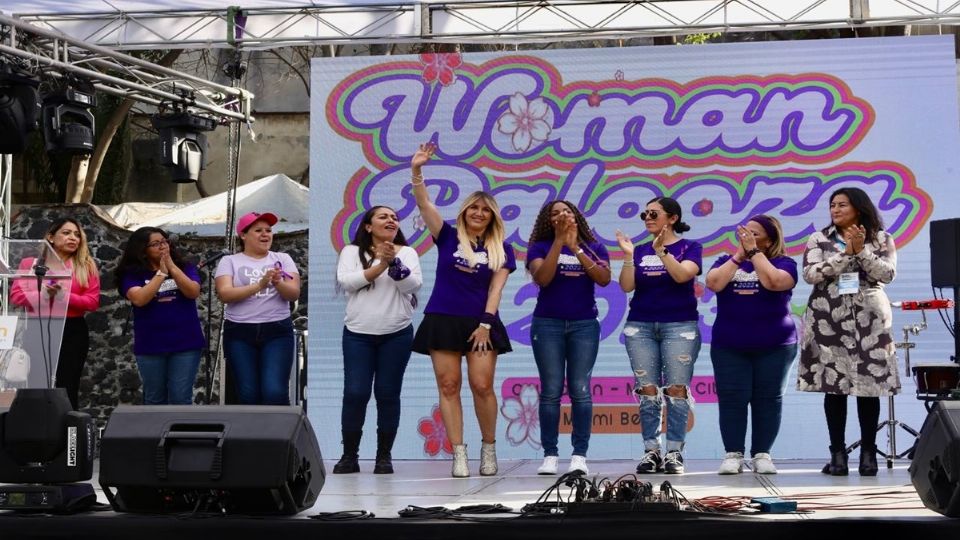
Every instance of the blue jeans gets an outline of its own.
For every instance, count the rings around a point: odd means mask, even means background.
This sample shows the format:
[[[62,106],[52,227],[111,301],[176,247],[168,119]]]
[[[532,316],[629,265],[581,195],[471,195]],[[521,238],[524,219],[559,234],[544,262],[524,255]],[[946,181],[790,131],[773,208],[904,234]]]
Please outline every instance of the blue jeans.
[[[533,317],[531,329],[531,343],[541,382],[539,409],[541,440],[545,456],[558,456],[558,436],[560,416],[560,403],[566,375],[568,393],[572,404],[572,443],[574,455],[586,456],[590,440],[592,419],[592,400],[590,384],[592,372],[598,354],[600,331],[599,322],[595,319],[573,320]]]
[[[238,403],[243,404],[289,405],[289,378],[294,355],[294,337],[291,318],[265,323],[238,323],[224,320],[224,350],[227,364],[232,372]]]
[[[752,421],[751,456],[760,453],[769,453],[778,433],[781,421],[782,401],[789,372],[797,351],[797,344],[779,346],[754,350],[712,347],[711,354],[718,398],[719,425],[726,452],[744,452],[747,421],[747,406],[750,405]]]
[[[684,386],[687,398],[667,396],[667,420],[666,451],[682,451],[686,434],[686,427],[690,408],[693,401],[689,386],[692,378],[694,365],[702,345],[697,321],[671,322],[646,322],[628,321],[624,327],[625,344],[635,380],[635,394],[640,402],[641,427],[646,450],[660,450],[661,413],[663,406],[663,391],[670,386]],[[655,385],[657,391],[655,395],[640,394],[641,388]]]
[[[376,399],[378,430],[384,432],[396,432],[399,425],[401,403],[400,398],[404,373],[411,355],[411,347],[413,339],[413,327],[412,325],[391,334],[377,335],[355,333],[344,327],[342,341],[344,365],[344,390],[342,406],[341,423],[343,431],[361,431],[364,424],[367,405],[371,396],[371,385]]]
[[[136,359],[143,386],[143,399],[145,405],[161,405],[165,404],[188,405],[193,403],[193,390],[201,355],[201,349],[196,349],[173,353],[153,355],[137,355]]]

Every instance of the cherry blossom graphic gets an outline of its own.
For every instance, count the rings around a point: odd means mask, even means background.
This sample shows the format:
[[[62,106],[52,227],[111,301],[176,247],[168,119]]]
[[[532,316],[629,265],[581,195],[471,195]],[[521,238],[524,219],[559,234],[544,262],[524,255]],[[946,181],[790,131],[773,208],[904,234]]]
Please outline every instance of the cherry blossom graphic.
[[[536,386],[528,384],[522,387],[519,397],[505,397],[500,410],[503,416],[509,420],[506,432],[507,438],[513,446],[520,446],[525,443],[536,449],[541,449],[539,418],[539,393]]]
[[[417,431],[425,439],[424,446],[424,452],[430,456],[437,456],[442,451],[449,456],[453,454],[452,444],[447,437],[440,410],[438,404],[434,404],[430,417],[424,417],[419,420]]]
[[[426,226],[425,221],[419,212],[413,219],[413,224],[415,231],[420,231],[424,230]]]
[[[546,141],[550,134],[552,129],[545,119],[549,109],[545,101],[539,97],[528,102],[525,96],[518,92],[509,98],[509,111],[505,112],[498,120],[498,129],[501,133],[512,135],[512,142],[514,149],[520,152],[525,152],[530,149],[534,141],[541,142]]]
[[[625,77],[625,75],[623,71],[618,69],[615,73],[614,77],[616,81],[623,81]]]
[[[711,200],[704,198],[697,202],[693,207],[692,212],[694,216],[700,217],[704,217],[709,215],[713,212],[714,204]]]
[[[423,79],[428,83],[432,83],[438,81],[444,86],[450,86],[456,79],[455,69],[463,64],[461,53],[423,53],[419,55],[421,63],[424,64]]]
[[[593,91],[587,98],[588,105],[591,107],[597,107],[600,105],[602,98],[597,91]]]

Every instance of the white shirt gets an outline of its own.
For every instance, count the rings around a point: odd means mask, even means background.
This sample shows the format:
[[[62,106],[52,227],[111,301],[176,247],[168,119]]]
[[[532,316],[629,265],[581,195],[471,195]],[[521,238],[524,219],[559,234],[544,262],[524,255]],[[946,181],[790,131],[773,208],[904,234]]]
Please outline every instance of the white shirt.
[[[422,284],[422,274],[418,256],[415,250],[407,246],[401,246],[397,254],[403,265],[410,269],[410,275],[402,280],[396,281],[389,276],[387,270],[380,274],[372,284],[366,280],[359,256],[359,248],[354,245],[348,245],[341,252],[338,263],[337,278],[339,285],[347,294],[346,314],[344,320],[345,325],[351,332],[373,335],[386,335],[401,330],[410,324],[413,316],[412,296],[419,290]],[[371,266],[378,264],[379,260],[373,259]]]

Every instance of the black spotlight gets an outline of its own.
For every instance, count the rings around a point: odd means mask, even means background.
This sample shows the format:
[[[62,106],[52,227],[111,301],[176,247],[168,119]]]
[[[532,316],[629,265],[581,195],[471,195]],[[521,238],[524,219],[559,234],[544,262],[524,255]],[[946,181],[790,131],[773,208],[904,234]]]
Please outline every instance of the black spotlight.
[[[92,153],[94,146],[95,120],[89,109],[96,106],[96,98],[93,87],[90,83],[77,82],[67,84],[45,94],[43,98],[42,118],[47,152],[74,154],[87,154]]]
[[[65,389],[18,389],[9,410],[0,414],[0,482],[12,485],[0,485],[0,510],[76,511],[91,505],[97,500],[92,485],[81,482],[92,478],[95,447],[94,424],[90,415],[72,410]]]
[[[41,114],[41,104],[37,88],[40,83],[36,80],[18,73],[12,67],[5,63],[0,63],[0,154],[11,154],[23,152],[26,147],[28,134],[37,128],[37,122]]]
[[[173,181],[179,183],[197,182],[201,170],[206,168],[207,139],[203,132],[213,131],[217,125],[214,119],[185,112],[180,112],[173,114],[157,115],[152,118],[152,123],[160,133],[162,164],[170,168]]]

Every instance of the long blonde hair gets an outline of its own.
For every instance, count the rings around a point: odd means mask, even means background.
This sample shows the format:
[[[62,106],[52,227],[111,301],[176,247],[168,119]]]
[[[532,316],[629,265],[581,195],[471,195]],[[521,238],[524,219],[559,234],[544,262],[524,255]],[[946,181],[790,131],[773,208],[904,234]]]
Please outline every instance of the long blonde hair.
[[[468,208],[479,200],[483,200],[492,211],[492,218],[481,238],[483,244],[487,252],[488,266],[492,271],[497,271],[504,265],[506,257],[503,245],[505,238],[505,227],[501,217],[499,205],[491,195],[481,191],[476,191],[465,200],[461,207],[456,220],[457,235],[461,252],[471,267],[475,265],[477,256],[474,247],[474,240],[469,237],[465,215]]]
[[[72,271],[74,277],[81,286],[86,287],[88,284],[90,274],[97,271],[95,262],[90,254],[85,233],[79,222],[72,218],[60,218],[52,223],[48,229],[45,237],[49,241],[66,223],[70,223],[77,227],[80,234],[80,240],[76,251],[73,256],[69,258],[73,267]]]

